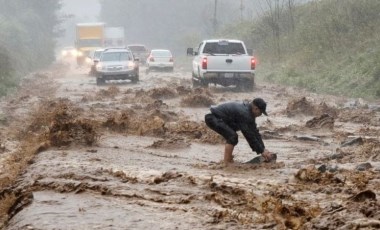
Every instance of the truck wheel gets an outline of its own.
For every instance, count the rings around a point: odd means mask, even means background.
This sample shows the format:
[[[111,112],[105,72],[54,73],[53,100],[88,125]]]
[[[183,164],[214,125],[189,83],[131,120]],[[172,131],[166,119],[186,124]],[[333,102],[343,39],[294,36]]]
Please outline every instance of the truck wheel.
[[[250,79],[246,81],[245,87],[244,91],[248,91],[249,92],[254,90],[254,80],[252,79]]]
[[[102,78],[96,78],[96,83],[97,85],[101,85],[105,84],[105,80]]]
[[[139,80],[139,75],[135,76],[131,81],[133,83],[137,83]]]
[[[208,82],[204,80],[200,80],[200,83],[201,87],[206,88],[208,88],[209,83]]]
[[[196,74],[195,75],[192,71],[192,80],[193,88],[196,88],[200,86],[199,80],[196,80],[197,77]]]
[[[199,83],[201,87],[206,88],[208,87],[208,82],[205,80],[201,78],[200,69],[198,69],[198,74],[197,79],[199,79]]]
[[[240,91],[250,92],[253,91],[254,87],[254,80],[252,79],[240,79],[240,80],[237,84],[237,89]]]
[[[139,69],[136,69],[135,72],[135,76],[132,77],[131,80],[132,83],[137,83],[139,80]]]
[[[193,88],[198,88],[200,85],[198,81],[193,78],[192,80]]]

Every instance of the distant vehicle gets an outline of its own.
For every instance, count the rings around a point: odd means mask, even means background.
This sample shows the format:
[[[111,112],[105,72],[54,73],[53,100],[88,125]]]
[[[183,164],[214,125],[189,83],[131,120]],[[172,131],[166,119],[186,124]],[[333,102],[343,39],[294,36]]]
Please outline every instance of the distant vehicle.
[[[62,48],[61,53],[61,57],[63,58],[76,57],[77,52],[76,51],[75,47],[68,46],[70,47],[66,47]]]
[[[174,67],[174,59],[172,54],[170,50],[162,49],[152,49],[146,61],[147,67],[147,73],[152,70],[166,70],[173,71]]]
[[[109,49],[105,49],[102,53],[100,57],[99,61],[96,66],[96,81],[97,85],[104,84],[106,80],[130,80],[134,83],[139,82],[139,66],[138,59],[135,59],[131,51],[127,49],[123,48],[111,48]]]
[[[125,47],[125,32],[124,27],[105,27],[105,34],[104,47]]]
[[[84,64],[91,51],[98,49],[103,47],[104,43],[105,36],[104,32],[105,28],[105,23],[77,23],[76,26],[76,41],[75,41],[77,53],[77,64],[80,65]]]
[[[192,81],[194,87],[208,87],[209,83],[218,84],[224,86],[234,85],[238,88],[245,91],[252,91],[254,87],[255,82],[254,82],[256,62],[251,50],[246,48],[244,42],[239,40],[219,39],[203,40],[194,53],[193,48],[187,48],[187,55],[194,56],[192,63]]]
[[[98,49],[92,52],[89,58],[90,58],[91,62],[90,76],[91,75],[96,75],[96,66],[98,63],[100,59],[101,55],[105,49],[101,48],[103,49]]]
[[[132,50],[131,51],[135,57],[139,59],[141,63],[145,64],[146,62],[146,60],[149,54],[149,50],[147,49],[145,45],[139,44],[131,44],[126,47],[130,50]]]

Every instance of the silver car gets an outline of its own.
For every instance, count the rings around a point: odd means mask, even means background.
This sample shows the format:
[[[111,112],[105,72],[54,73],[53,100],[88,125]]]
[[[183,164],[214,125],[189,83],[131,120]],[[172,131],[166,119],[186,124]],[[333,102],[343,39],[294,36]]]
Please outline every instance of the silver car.
[[[105,49],[102,53],[100,57],[99,61],[96,66],[96,76],[97,80],[96,81],[98,85],[104,84],[106,80],[130,80],[135,83],[139,81],[139,66],[138,59],[134,58],[130,50],[123,48],[112,48],[108,49]]]

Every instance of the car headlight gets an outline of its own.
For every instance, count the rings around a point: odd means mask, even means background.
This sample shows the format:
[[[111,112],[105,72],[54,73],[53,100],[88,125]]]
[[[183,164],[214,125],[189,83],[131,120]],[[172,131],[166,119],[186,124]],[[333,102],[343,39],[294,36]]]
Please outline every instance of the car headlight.
[[[68,55],[67,54],[67,51],[63,51],[60,53],[64,56]]]
[[[129,69],[131,69],[135,68],[135,65],[137,65],[133,62],[128,62],[127,66],[125,66]]]
[[[126,70],[135,68],[135,63],[133,62],[128,62],[123,65],[123,69]]]
[[[77,51],[76,54],[76,56],[80,57],[83,56],[83,52],[79,51]]]
[[[99,71],[103,69],[103,65],[98,63],[96,66],[97,71]]]

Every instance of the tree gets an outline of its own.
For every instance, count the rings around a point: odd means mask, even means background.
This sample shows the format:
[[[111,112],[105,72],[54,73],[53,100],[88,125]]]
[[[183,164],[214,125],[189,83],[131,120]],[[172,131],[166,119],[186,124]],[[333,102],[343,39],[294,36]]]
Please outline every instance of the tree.
[[[0,39],[0,46],[5,48],[0,49],[0,53],[2,64],[6,63],[11,64],[14,71],[4,71],[2,65],[2,76],[0,83],[5,88],[11,87],[17,80],[17,76],[21,76],[28,72],[47,66],[54,60],[55,39],[58,35],[60,20],[57,15],[57,11],[60,9],[61,5],[60,1],[40,0],[11,0],[13,1],[0,0],[0,31],[2,31]]]
[[[280,27],[281,17],[280,17],[282,13],[284,4],[284,0],[265,0],[265,7],[264,5],[263,7],[261,2],[259,2],[259,6],[261,10],[262,17],[263,19],[267,24],[271,30],[272,34],[273,44],[274,50],[277,56],[277,60],[281,58],[281,54],[280,39],[281,31]]]

